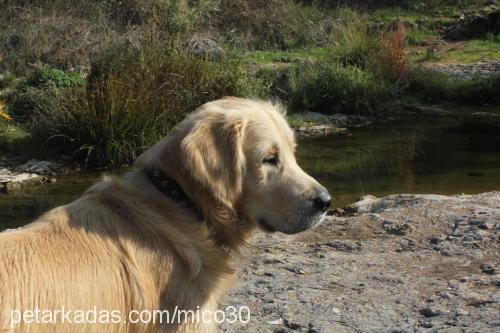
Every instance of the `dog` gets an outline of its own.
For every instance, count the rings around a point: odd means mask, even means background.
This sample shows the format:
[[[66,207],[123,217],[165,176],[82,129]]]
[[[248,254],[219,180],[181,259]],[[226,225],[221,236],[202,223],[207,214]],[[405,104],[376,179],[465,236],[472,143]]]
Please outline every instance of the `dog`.
[[[70,204],[53,209],[34,222],[20,229],[0,234],[0,332],[201,332],[206,333],[217,332],[218,326],[212,319],[223,297],[233,283],[234,270],[232,260],[246,246],[254,229],[293,234],[315,227],[321,223],[332,200],[328,191],[299,167],[294,157],[295,143],[294,134],[286,122],[283,108],[268,102],[229,97],[204,104],[179,123],[170,133],[138,158],[131,171],[121,177],[108,177],[92,186],[80,197]],[[202,310],[204,320],[162,321],[164,315],[179,310]],[[136,315],[154,312],[147,320],[126,320],[133,310]]]

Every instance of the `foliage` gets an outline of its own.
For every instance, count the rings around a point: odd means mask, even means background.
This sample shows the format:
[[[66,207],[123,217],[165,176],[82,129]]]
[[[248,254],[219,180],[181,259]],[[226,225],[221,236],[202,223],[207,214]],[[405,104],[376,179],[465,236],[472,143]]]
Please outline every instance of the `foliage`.
[[[51,152],[70,154],[77,160],[87,165],[119,166],[127,164],[160,138],[186,114],[205,102],[228,95],[247,96],[260,93],[252,85],[253,81],[237,66],[213,62],[191,57],[181,52],[156,45],[152,45],[140,52],[134,51],[117,56],[106,66],[101,62],[95,62],[96,69],[92,71],[88,87],[74,87],[49,91],[45,99],[38,107],[31,126],[31,132],[36,141]]]
[[[406,82],[407,73],[405,55],[405,46],[406,30],[400,21],[398,21],[394,30],[395,31],[386,31],[380,39],[380,49],[377,54],[374,61],[375,66],[374,70],[378,71],[381,77],[386,81],[393,82],[397,84]]]
[[[411,71],[407,93],[418,96],[418,98],[426,102],[432,103],[445,101],[464,104],[474,105],[487,103],[492,104],[500,104],[500,76],[488,77],[481,77],[473,79],[454,79],[450,78],[445,74],[418,67]]]
[[[55,68],[48,66],[42,66],[34,71],[28,79],[26,83],[29,86],[37,88],[63,88],[75,86],[84,86],[86,83],[86,81],[79,72],[68,72]]]
[[[295,95],[296,103],[295,108],[299,106],[308,110],[319,111],[326,113],[358,113],[375,112],[378,108],[389,96],[389,94],[383,83],[377,80],[372,73],[365,71],[358,67],[353,65],[345,65],[336,62],[332,63],[325,63],[313,68],[306,78],[300,84]]]
[[[23,148],[26,147],[29,141],[29,134],[23,129],[10,121],[6,122],[0,120],[0,154],[9,153],[24,153]]]
[[[259,69],[255,75],[263,83],[266,93],[272,98],[278,98],[285,101],[289,100],[294,93],[297,85],[298,72],[299,70],[297,66],[293,65],[287,65],[285,66],[263,67]]]

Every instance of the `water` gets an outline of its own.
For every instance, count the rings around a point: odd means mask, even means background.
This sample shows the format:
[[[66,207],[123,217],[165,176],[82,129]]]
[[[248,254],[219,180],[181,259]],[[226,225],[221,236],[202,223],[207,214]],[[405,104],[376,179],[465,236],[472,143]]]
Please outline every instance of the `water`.
[[[352,131],[352,136],[342,137],[324,137],[302,140],[299,151],[299,164],[328,188],[336,200],[331,204],[335,207],[341,207],[357,199],[362,195],[369,194],[380,196],[397,193],[429,193],[442,194],[475,193],[500,189],[500,121],[499,117],[495,120],[489,118],[461,120],[439,119],[409,119],[403,123],[392,123]]]
[[[442,194],[475,193],[500,189],[500,118],[483,118],[476,117],[460,119],[425,118],[408,119],[404,122],[388,123],[352,131],[350,136],[335,136],[301,139],[297,154],[300,165],[329,189],[335,200],[332,206],[341,207],[366,194],[381,196],[396,193],[438,193]],[[16,194],[0,194],[0,229],[17,227],[34,219],[42,213],[53,207],[68,203],[78,196],[91,184],[99,179],[102,175],[95,173],[76,176],[62,177],[56,183],[28,189]]]

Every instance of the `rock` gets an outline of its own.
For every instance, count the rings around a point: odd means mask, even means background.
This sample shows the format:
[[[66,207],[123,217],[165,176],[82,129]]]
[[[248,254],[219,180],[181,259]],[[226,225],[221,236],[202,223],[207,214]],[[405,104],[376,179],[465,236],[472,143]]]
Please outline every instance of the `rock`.
[[[33,159],[29,159],[26,163],[19,165],[16,169],[17,171],[34,173],[46,175],[53,174],[59,170],[64,166],[60,163]]]
[[[333,241],[325,243],[322,245],[327,246],[333,248],[339,251],[343,251],[348,252],[357,251],[361,250],[361,244],[359,243],[355,243],[351,241],[347,241],[335,240],[337,241]]]
[[[272,325],[282,325],[283,323],[283,319],[281,318],[278,319],[269,321],[267,321],[267,324]]]
[[[334,126],[336,125],[328,124],[323,124],[319,125],[307,125],[296,128],[296,131],[298,131],[299,135],[314,136],[324,135],[328,135],[347,131],[347,129],[345,128],[341,128]]]
[[[40,184],[47,180],[46,178],[36,174],[28,173],[14,173],[6,169],[0,169],[0,191],[5,193],[17,190],[29,184],[33,185],[34,184]]]
[[[223,59],[226,55],[225,51],[213,40],[209,38],[197,36],[193,36],[189,41],[186,49],[189,54],[199,56],[210,59]]]
[[[373,204],[379,202],[379,199],[374,196],[368,195],[367,195],[363,197],[358,201],[344,208],[348,213],[353,213],[351,212],[359,213],[368,212],[370,211]]]
[[[419,312],[421,315],[427,318],[438,316],[442,313],[439,310],[428,307],[421,309]]]
[[[412,228],[410,224],[406,223],[400,223],[393,221],[385,220],[383,223],[383,227],[386,232],[390,234],[403,236],[401,235],[406,235],[411,232]]]
[[[44,183],[52,183],[56,182],[56,178],[54,176],[64,171],[65,169],[62,163],[50,161],[42,161],[34,159],[31,159],[22,164],[16,164],[15,162],[11,161],[2,160],[0,164],[0,192],[9,192],[20,189],[28,185],[38,185]]]
[[[480,77],[488,77],[493,76],[500,75],[500,60],[496,59],[490,60],[485,60],[472,63],[462,64],[455,64],[451,63],[443,64],[439,63],[435,64],[428,64],[427,67],[432,70],[438,72],[443,73],[447,75],[452,78],[461,79],[468,79]],[[446,115],[445,112],[441,114]],[[440,115],[437,112],[436,115]]]
[[[492,265],[484,263],[480,264],[480,266],[481,272],[492,275],[495,274],[495,269]]]
[[[454,21],[451,25],[447,27],[444,34],[446,39],[451,40],[463,40],[473,38],[485,37],[488,34],[498,34],[500,31],[500,10],[495,4],[491,4],[477,10],[463,13],[463,14]]]
[[[497,224],[491,221],[484,221],[486,222],[482,222],[477,225],[479,229],[480,228],[486,230],[496,229],[497,228]]]

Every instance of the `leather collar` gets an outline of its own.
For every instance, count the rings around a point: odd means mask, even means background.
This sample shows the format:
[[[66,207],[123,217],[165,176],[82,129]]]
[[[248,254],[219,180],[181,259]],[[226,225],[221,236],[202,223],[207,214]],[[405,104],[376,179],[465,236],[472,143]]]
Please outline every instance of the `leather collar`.
[[[155,166],[155,167],[146,168],[145,171],[151,181],[155,186],[158,190],[171,199],[179,202],[184,203],[189,207],[195,208],[195,205],[189,197],[174,179]]]

